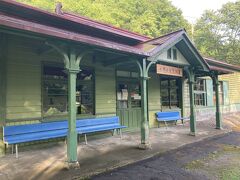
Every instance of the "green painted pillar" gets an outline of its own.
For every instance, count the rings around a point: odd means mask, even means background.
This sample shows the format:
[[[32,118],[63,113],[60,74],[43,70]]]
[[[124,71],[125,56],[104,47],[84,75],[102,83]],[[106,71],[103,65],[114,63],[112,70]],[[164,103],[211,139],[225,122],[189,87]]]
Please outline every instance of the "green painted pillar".
[[[67,146],[67,158],[69,166],[70,167],[75,167],[79,166],[78,162],[77,145],[77,140],[76,121],[76,81],[77,73],[80,71],[79,66],[76,62],[77,59],[76,54],[74,51],[71,51],[69,58],[69,63],[67,67],[66,68],[68,76],[68,125]]]
[[[142,111],[141,130],[141,143],[139,147],[139,148],[143,149],[147,149],[150,148],[149,135],[149,126],[148,115],[147,98],[147,86],[148,74],[146,64],[146,59],[143,59],[142,67],[141,84],[141,105]]]
[[[2,127],[5,125],[6,113],[6,101],[7,83],[7,64],[8,46],[7,34],[1,34],[0,32],[0,156],[4,155],[5,153],[5,146],[3,142],[3,131]]]
[[[194,86],[195,82],[194,78],[195,78],[194,74],[193,69],[189,69],[186,71],[188,75],[189,90],[190,104],[190,135],[191,135],[195,136],[196,130],[196,118],[194,98]]]
[[[181,79],[180,85],[181,84],[180,88],[181,86],[180,91],[180,96],[181,94],[180,99],[181,112],[181,116],[184,117],[185,117],[185,103],[184,102],[185,98],[184,100],[185,90],[185,78],[181,78]]]
[[[219,85],[218,75],[215,75],[214,81],[215,85],[215,89],[216,103],[216,129],[222,129],[222,118],[220,106],[220,100],[219,87],[220,83]]]

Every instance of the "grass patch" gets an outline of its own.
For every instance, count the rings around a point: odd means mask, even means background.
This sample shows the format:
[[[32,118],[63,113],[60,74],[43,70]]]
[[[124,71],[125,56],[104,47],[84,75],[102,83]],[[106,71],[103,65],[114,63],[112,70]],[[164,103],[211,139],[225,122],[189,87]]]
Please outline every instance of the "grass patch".
[[[240,178],[240,167],[231,167],[230,165],[230,167],[219,170],[219,179],[224,180],[239,180]]]
[[[239,180],[240,178],[240,147],[238,146],[227,145],[223,144],[225,145],[220,145],[220,149],[221,150],[210,153],[205,157],[201,159],[195,160],[190,162],[185,165],[185,168],[191,171],[200,171],[209,175],[212,176],[216,177],[221,180]]]
[[[186,164],[185,168],[190,170],[193,169],[199,169],[204,167],[204,162],[201,160],[196,160],[191,162],[187,164]]]

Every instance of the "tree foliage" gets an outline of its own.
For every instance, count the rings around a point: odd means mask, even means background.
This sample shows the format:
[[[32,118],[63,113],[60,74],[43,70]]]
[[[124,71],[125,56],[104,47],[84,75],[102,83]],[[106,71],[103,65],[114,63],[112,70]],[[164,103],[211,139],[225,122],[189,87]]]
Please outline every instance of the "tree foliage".
[[[172,3],[168,0],[102,0],[60,0],[62,2],[64,11],[72,12],[78,14],[89,17],[96,20],[114,25],[115,26],[152,37],[156,37],[161,35],[178,29],[183,28],[189,29],[189,25],[182,15],[181,11],[172,5]],[[59,0],[16,0],[19,2],[25,3],[34,6],[42,8],[50,11],[54,11],[56,2]]]
[[[229,2],[222,6],[222,8],[216,11],[209,10],[204,13],[200,19],[196,23],[195,41],[197,48],[204,54],[202,55],[213,57],[217,59],[226,61],[230,63],[240,64],[240,59],[239,61],[240,53],[240,2],[239,0],[235,2]]]

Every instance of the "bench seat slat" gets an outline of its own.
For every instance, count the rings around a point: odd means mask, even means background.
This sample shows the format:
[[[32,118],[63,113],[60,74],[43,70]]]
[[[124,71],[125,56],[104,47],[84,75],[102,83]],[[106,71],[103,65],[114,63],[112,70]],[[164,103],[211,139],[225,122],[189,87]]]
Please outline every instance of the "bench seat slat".
[[[175,117],[165,117],[157,118],[158,121],[174,121],[179,120],[182,118],[178,116],[173,116]]]
[[[126,128],[126,126],[115,125],[113,126],[109,126],[93,127],[81,128],[77,128],[77,130],[79,134],[83,134],[93,132],[105,131],[110,130],[119,129]]]
[[[89,119],[77,120],[76,125],[78,127],[90,126],[94,126],[106,124],[119,124],[119,118],[116,116],[112,117],[101,118],[93,119]]]
[[[67,136],[67,129],[63,129],[65,130],[52,131],[44,132],[40,132],[28,134],[24,134],[15,136],[8,136],[4,138],[4,141],[8,143],[9,144],[21,143],[26,142],[41,140],[49,139],[54,138]]]

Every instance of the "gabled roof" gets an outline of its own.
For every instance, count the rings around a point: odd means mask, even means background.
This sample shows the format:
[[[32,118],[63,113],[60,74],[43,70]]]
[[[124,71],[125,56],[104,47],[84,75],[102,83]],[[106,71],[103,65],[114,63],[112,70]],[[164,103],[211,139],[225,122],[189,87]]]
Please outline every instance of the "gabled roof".
[[[175,37],[179,34],[182,34],[182,32],[185,32],[185,29],[179,29],[179,30],[172,32],[169,33],[153,39],[151,39],[142,43],[143,44],[159,45],[161,45],[168,41],[170,39]]]
[[[174,46],[176,46],[181,53],[189,62],[193,66],[200,70],[207,71],[209,70],[208,64],[200,54],[194,45],[188,37],[184,28],[179,30],[175,31],[157,38],[144,42],[136,46],[139,48],[150,55],[151,57],[148,59],[153,60],[157,58],[157,57],[165,51]]]

